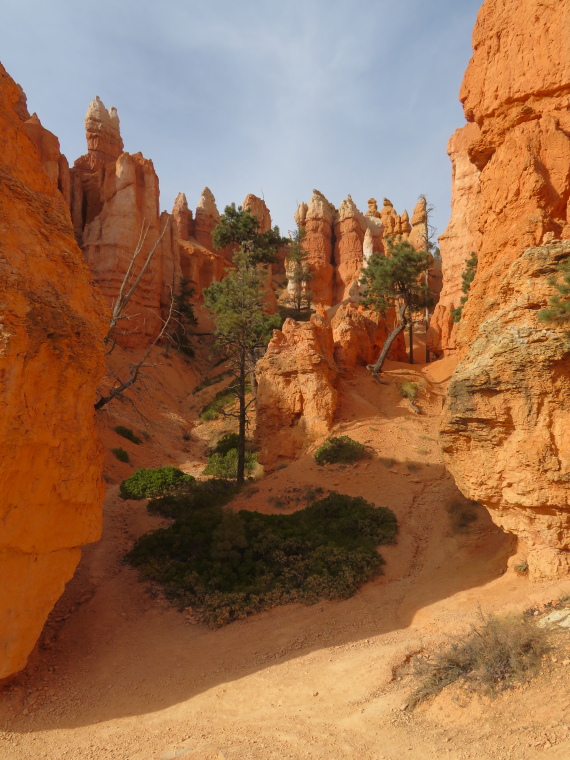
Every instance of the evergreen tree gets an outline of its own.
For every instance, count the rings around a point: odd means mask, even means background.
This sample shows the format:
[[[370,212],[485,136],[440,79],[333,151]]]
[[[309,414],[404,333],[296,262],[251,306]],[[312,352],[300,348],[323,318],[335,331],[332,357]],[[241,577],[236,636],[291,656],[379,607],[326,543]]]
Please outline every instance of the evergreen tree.
[[[230,205],[225,207],[224,212],[212,234],[213,243],[216,249],[221,249],[233,244],[239,246],[247,255],[249,265],[268,264],[273,263],[278,248],[286,242],[281,236],[277,226],[260,234],[258,217],[240,205],[237,209],[234,202]]]
[[[214,313],[216,343],[222,354],[228,359],[231,371],[236,381],[236,394],[239,405],[237,416],[239,425],[237,480],[240,484],[244,482],[245,466],[245,452],[247,413],[252,401],[247,402],[248,376],[254,369],[257,350],[266,346],[273,330],[279,325],[278,317],[266,313],[264,309],[264,281],[263,270],[256,266],[252,265],[250,255],[243,247],[234,254],[233,261],[234,266],[220,282],[214,282],[204,290],[204,304]]]
[[[570,258],[558,265],[557,270],[562,276],[562,281],[556,275],[549,278],[548,282],[558,292],[549,299],[549,307],[540,311],[537,315],[541,321],[555,323],[561,326],[570,324]]]
[[[464,295],[460,300],[460,306],[451,310],[451,315],[454,322],[459,322],[461,318],[464,307],[468,299],[468,295],[471,285],[476,273],[478,261],[476,253],[472,251],[470,258],[465,261],[465,269],[462,275],[462,291]]]
[[[361,284],[366,288],[362,304],[383,314],[392,306],[395,310],[396,322],[383,347],[377,362],[369,367],[376,378],[379,374],[388,353],[395,339],[411,322],[413,313],[430,305],[431,300],[425,280],[425,272],[432,263],[432,255],[426,251],[416,251],[408,241],[389,239],[388,244],[388,251],[386,255],[375,252],[371,257],[366,268],[362,270]]]
[[[308,253],[304,247],[304,241],[306,234],[304,227],[298,227],[292,238],[291,246],[286,261],[286,268],[288,284],[293,284],[293,295],[291,299],[296,319],[301,319],[304,312],[310,311],[312,294],[309,288],[309,283],[316,276],[311,272],[308,260]]]

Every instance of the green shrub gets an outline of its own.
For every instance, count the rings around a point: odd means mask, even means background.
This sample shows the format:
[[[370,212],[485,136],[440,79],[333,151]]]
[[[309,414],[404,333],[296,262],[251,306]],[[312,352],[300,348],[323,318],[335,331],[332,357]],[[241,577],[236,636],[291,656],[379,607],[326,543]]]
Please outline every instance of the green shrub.
[[[169,466],[152,469],[137,469],[131,477],[121,483],[119,493],[123,499],[134,499],[151,498],[188,487],[195,483],[195,478],[184,473],[174,466]]]
[[[142,440],[130,429],[122,425],[114,426],[114,431],[121,436],[127,439],[136,444],[141,444]]]
[[[237,472],[238,452],[236,448],[231,448],[224,454],[215,452],[210,455],[208,459],[208,464],[203,471],[203,475],[211,475],[220,478],[237,478]],[[254,469],[257,462],[257,453],[249,452],[245,451],[245,471],[246,475],[251,473]]]
[[[215,453],[223,455],[227,454],[231,449],[237,449],[239,444],[239,433],[226,433],[219,439],[213,452],[211,453]]]
[[[226,504],[239,492],[239,488],[234,481],[213,478],[205,481],[197,481],[181,492],[175,492],[151,499],[146,507],[150,514],[156,514],[169,518],[178,520],[183,519],[193,512],[214,507],[220,507]]]
[[[211,401],[206,404],[202,409],[200,413],[200,418],[204,421],[212,421],[218,419],[225,407],[231,404],[236,399],[237,382],[235,379],[225,388],[217,392]]]
[[[418,658],[413,671],[420,679],[420,685],[413,693],[409,704],[412,708],[428,697],[436,695],[448,685],[461,679],[472,690],[490,694],[529,680],[539,670],[543,656],[550,650],[548,634],[544,629],[538,628],[533,619],[521,616],[501,618],[483,615],[480,626],[472,626],[471,634],[452,643],[450,647],[429,657]]]
[[[414,402],[417,396],[419,388],[418,389],[418,384],[406,381],[401,383],[399,387],[402,396],[412,402]]]
[[[111,450],[115,457],[120,461],[128,463],[130,460],[128,452],[121,448],[113,448]]]
[[[218,503],[177,512],[175,521],[170,527],[154,531],[140,538],[127,559],[139,569],[143,578],[160,583],[170,597],[179,601],[182,606],[201,607],[204,620],[214,628],[248,614],[291,602],[313,603],[320,600],[350,597],[361,584],[380,572],[383,560],[377,550],[379,544],[392,543],[398,530],[395,515],[387,508],[377,508],[362,499],[334,493],[290,515],[269,515],[243,510],[237,513],[224,511]],[[218,485],[216,493],[228,496],[228,485]],[[196,491],[194,486],[189,492],[190,496]],[[166,509],[162,500],[161,513]]]
[[[318,465],[323,465],[326,463],[334,463],[341,462],[348,463],[357,461],[364,458],[370,458],[371,455],[364,445],[345,435],[338,437],[329,437],[322,446],[317,449],[314,456],[315,460]]]

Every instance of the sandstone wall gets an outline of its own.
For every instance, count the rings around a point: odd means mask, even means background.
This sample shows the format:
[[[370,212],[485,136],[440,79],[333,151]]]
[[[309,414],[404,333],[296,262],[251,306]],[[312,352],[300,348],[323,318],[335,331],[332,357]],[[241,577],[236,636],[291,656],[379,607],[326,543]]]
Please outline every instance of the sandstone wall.
[[[527,553],[532,577],[567,574],[569,544],[567,406],[570,372],[567,341],[562,331],[545,327],[536,317],[552,289],[547,282],[558,260],[570,255],[568,244],[535,247],[554,238],[570,238],[568,208],[570,196],[570,47],[566,36],[570,25],[570,4],[543,0],[486,0],[480,11],[473,37],[474,50],[461,91],[466,117],[473,124],[467,154],[480,175],[467,194],[465,205],[471,200],[478,207],[479,265],[456,335],[461,361],[450,385],[442,427],[442,443],[448,467],[466,496],[484,502],[497,523],[520,538],[521,550]]]
[[[452,199],[450,223],[439,239],[442,265],[443,288],[431,319],[427,337],[428,348],[437,356],[452,355],[456,352],[456,338],[457,324],[452,319],[451,310],[459,307],[462,296],[462,275],[465,269],[465,263],[473,251],[478,254],[481,243],[481,234],[479,230],[480,195],[480,170],[470,160],[469,150],[480,137],[480,130],[477,124],[471,123],[458,130],[449,141],[448,151],[452,164]]]
[[[256,375],[258,380],[256,440],[260,447],[260,462],[269,466],[273,465],[279,457],[292,458],[309,442],[325,435],[330,431],[338,401],[338,393],[335,386],[338,370],[334,360],[334,350],[332,328],[325,311],[321,308],[308,322],[296,322],[290,319],[286,320],[281,331],[276,330],[264,356],[256,365]]]
[[[95,388],[103,372],[103,304],[93,288],[74,236],[65,200],[57,188],[55,142],[47,153],[53,171],[42,168],[47,156],[22,121],[21,92],[0,65],[0,288],[2,295],[0,330],[0,437],[2,452],[0,459],[0,579],[0,679],[23,668],[50,611],[74,571],[80,555],[80,546],[99,538],[103,489],[101,477],[102,454],[93,423]]]
[[[530,249],[511,265],[496,292],[504,304],[480,325],[476,336],[453,376],[450,384],[441,427],[441,442],[446,463],[463,493],[485,505],[496,523],[520,539],[519,553],[527,557],[532,577],[566,575],[570,569],[570,357],[566,330],[545,325],[537,319],[538,310],[546,305],[552,289],[547,282],[557,263],[570,255],[570,243]]]

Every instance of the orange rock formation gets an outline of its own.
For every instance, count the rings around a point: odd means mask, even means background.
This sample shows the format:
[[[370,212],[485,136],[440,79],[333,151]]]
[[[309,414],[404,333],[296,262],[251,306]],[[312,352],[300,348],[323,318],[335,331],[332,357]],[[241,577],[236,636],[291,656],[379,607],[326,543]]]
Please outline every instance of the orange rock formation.
[[[513,263],[497,287],[496,293],[502,304],[480,327],[474,340],[451,380],[441,428],[441,442],[447,465],[463,493],[485,505],[498,525],[519,537],[519,553],[527,558],[532,577],[566,575],[570,570],[570,364],[566,330],[545,325],[537,319],[537,311],[545,306],[552,289],[547,282],[549,274],[553,274],[557,263],[570,255],[570,242],[530,249]]]
[[[455,354],[456,350],[456,334],[457,324],[452,320],[451,310],[459,307],[462,296],[462,274],[465,268],[465,263],[472,253],[479,251],[481,240],[479,228],[480,170],[470,160],[469,151],[480,135],[478,124],[470,123],[455,132],[448,144],[448,151],[452,164],[452,205],[450,223],[439,239],[443,273],[443,288],[431,319],[427,338],[428,348],[438,356]]]
[[[566,574],[569,570],[570,512],[568,508],[567,403],[570,371],[563,333],[539,322],[535,316],[551,291],[546,281],[557,260],[570,254],[569,245],[528,248],[552,237],[570,237],[570,47],[566,36],[570,23],[570,5],[539,0],[486,0],[481,9],[473,36],[474,53],[460,91],[467,119],[476,124],[468,137],[468,156],[480,172],[479,184],[470,178],[468,196],[478,208],[478,223],[469,228],[480,232],[479,265],[456,337],[462,360],[451,383],[442,426],[442,440],[448,467],[465,494],[486,504],[496,522],[519,537],[533,576]]]
[[[286,320],[281,331],[276,330],[264,356],[256,365],[258,383],[256,439],[260,446],[260,462],[269,466],[273,465],[279,457],[292,458],[309,442],[327,434],[331,428],[338,400],[338,395],[335,385],[338,372],[334,359],[334,350],[332,328],[325,311],[321,308],[308,322],[296,322],[290,319]]]
[[[60,163],[57,142],[35,119],[22,123],[27,117],[20,90],[0,65],[0,236],[3,256],[0,265],[0,277],[3,305],[0,330],[0,437],[2,444],[0,463],[0,520],[2,524],[0,539],[0,679],[23,668],[50,611],[78,563],[81,545],[96,540],[100,533],[103,488],[101,477],[102,451],[93,424],[95,387],[103,372],[103,303],[91,286],[91,278],[74,238],[68,208],[57,186]]]

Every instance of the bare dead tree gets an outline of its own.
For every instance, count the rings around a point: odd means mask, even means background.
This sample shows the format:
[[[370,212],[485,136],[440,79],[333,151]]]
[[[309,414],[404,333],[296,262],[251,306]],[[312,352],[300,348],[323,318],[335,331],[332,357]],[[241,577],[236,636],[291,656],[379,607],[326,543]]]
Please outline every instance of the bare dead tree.
[[[147,359],[155,346],[164,336],[171,320],[174,310],[174,297],[172,291],[171,294],[169,312],[167,316],[163,321],[162,328],[148,347],[139,361],[129,367],[129,375],[128,379],[122,381],[116,376],[115,383],[107,395],[101,395],[94,405],[95,410],[99,410],[114,399],[121,396],[126,389],[134,385],[139,378],[142,369],[153,365],[146,364]]]
[[[112,341],[112,346],[108,353],[112,351],[115,344],[112,335],[119,321],[132,319],[135,315],[127,315],[126,310],[133,295],[137,289],[165,233],[169,223],[170,217],[166,222],[155,243],[151,248],[141,269],[131,283],[131,277],[136,262],[144,246],[151,225],[143,219],[138,241],[121,284],[117,299],[114,303],[109,323],[109,328],[103,341],[107,344]]]

